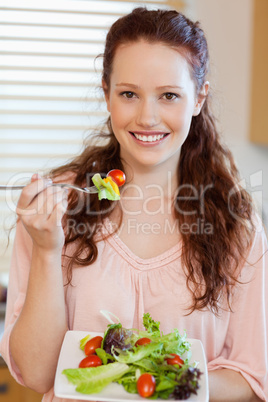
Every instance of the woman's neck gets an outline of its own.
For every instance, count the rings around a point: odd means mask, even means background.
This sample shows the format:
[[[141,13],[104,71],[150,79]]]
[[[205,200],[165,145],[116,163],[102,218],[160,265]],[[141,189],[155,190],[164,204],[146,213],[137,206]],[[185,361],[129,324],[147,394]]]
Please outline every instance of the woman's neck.
[[[156,214],[156,211],[161,211],[161,214],[172,214],[174,203],[175,190],[177,189],[177,176],[176,172],[167,171],[162,168],[155,168],[150,171],[145,169],[142,172],[136,171],[135,172],[126,170],[126,174],[128,181],[121,191],[121,199],[120,203],[125,215],[134,216],[139,215],[140,219],[148,220],[148,219]]]
[[[151,194],[153,189],[156,191],[161,192],[167,196],[172,197],[178,185],[177,169],[168,170],[161,165],[151,168],[133,169],[129,166],[125,169],[127,181],[125,192],[129,193],[130,196],[133,192],[137,193],[139,190],[146,196],[147,193]]]

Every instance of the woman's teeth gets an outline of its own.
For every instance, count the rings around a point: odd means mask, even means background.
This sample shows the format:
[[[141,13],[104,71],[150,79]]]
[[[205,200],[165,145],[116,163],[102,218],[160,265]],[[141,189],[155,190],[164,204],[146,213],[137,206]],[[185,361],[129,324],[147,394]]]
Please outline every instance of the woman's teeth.
[[[135,137],[136,138],[141,141],[146,142],[152,142],[161,140],[165,135],[166,134],[156,135],[141,135],[133,133]]]

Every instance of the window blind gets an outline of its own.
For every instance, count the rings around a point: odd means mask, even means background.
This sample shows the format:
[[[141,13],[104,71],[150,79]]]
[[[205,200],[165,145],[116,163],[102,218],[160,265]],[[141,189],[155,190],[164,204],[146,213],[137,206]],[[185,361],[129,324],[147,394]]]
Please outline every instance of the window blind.
[[[95,61],[95,57],[103,52],[105,36],[110,25],[120,16],[129,12],[136,6],[145,5],[149,8],[181,8],[183,4],[180,0],[114,1],[110,0],[102,1],[55,0],[46,2],[33,0],[0,0],[0,184],[19,184],[27,182],[34,172],[42,173],[53,167],[58,166],[77,154],[81,149],[83,140],[88,133],[106,119],[107,113],[100,86],[101,58]],[[10,236],[10,245],[6,251],[8,230],[16,218],[14,211],[20,192],[8,192],[0,191],[0,272],[8,270],[14,232]]]

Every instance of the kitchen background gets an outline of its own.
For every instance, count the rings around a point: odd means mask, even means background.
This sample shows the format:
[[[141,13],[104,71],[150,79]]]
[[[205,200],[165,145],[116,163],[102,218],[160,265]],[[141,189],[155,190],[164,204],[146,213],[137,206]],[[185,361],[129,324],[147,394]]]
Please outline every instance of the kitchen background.
[[[149,7],[169,5],[183,11],[187,16],[200,21],[207,35],[211,56],[211,67],[210,82],[220,129],[225,142],[231,147],[240,170],[242,183],[253,193],[266,226],[268,215],[268,129],[266,115],[268,108],[267,94],[268,88],[267,75],[262,71],[268,71],[267,24],[268,0],[183,0],[131,2],[125,1],[66,1],[0,0],[0,184],[23,183],[36,171],[41,172],[66,160],[80,150],[82,142],[89,129],[105,119],[106,111],[98,86],[98,72],[99,60],[94,64],[95,55],[101,53],[106,29],[120,14],[129,12],[134,6],[147,3]],[[10,233],[10,243],[8,247],[8,230],[15,221],[14,210],[18,194],[0,192],[0,300],[5,299],[14,230]]]

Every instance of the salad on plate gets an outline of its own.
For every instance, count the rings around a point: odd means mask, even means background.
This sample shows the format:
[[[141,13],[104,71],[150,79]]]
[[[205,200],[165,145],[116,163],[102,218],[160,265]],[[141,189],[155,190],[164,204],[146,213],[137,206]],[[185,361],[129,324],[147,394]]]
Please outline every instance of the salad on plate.
[[[153,320],[149,313],[143,315],[144,330],[126,329],[119,323],[109,324],[103,336],[95,336],[87,335],[81,339],[77,347],[82,350],[84,356],[78,367],[65,369],[62,372],[75,387],[77,392],[85,394],[99,393],[110,384],[114,382],[119,384],[129,393],[152,399],[169,399],[184,400],[197,394],[202,373],[197,362],[191,363],[191,345],[186,336],[185,332],[182,336],[176,328],[171,333],[164,335],[160,330],[160,323]]]

